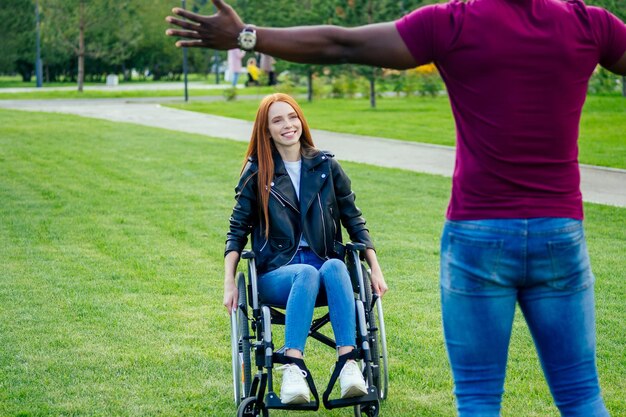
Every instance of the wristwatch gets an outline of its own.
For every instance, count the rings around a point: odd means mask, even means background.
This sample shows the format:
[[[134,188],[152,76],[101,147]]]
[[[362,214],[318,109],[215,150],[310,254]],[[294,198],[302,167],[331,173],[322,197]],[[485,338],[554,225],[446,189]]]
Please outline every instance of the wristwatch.
[[[243,30],[239,34],[237,39],[239,47],[244,50],[249,51],[253,51],[256,44],[256,31],[251,25],[246,25]]]

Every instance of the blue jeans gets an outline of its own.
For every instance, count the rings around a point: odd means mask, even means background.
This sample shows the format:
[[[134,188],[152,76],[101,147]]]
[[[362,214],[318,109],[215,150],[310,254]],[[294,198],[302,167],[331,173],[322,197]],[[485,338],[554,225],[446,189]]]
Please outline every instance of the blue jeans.
[[[593,278],[581,221],[562,218],[537,218],[464,221],[446,221],[441,242],[441,298],[445,341],[453,375],[459,416],[499,417],[508,350],[516,303],[518,303],[529,327],[552,395],[562,416],[593,417],[609,415],[601,397],[596,366],[596,353]]]
[[[356,325],[354,296],[350,277],[345,264],[340,259],[330,259],[325,261],[317,256],[308,248],[300,248],[290,263],[277,269],[261,275],[258,280],[259,295],[262,301],[269,304],[286,306],[285,333],[285,348],[298,350],[304,352],[305,345],[312,319],[314,307],[319,293],[325,291],[328,303],[329,313],[337,347],[346,346],[355,346]]]
[[[238,72],[233,72],[232,75],[232,86],[235,87],[237,86],[239,77],[240,77],[240,73]]]

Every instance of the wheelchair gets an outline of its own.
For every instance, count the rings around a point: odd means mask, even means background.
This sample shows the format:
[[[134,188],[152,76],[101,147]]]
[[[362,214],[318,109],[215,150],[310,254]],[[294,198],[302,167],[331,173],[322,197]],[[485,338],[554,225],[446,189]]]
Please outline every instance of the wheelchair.
[[[310,372],[302,360],[288,359],[305,371],[313,400],[304,404],[283,404],[274,390],[272,369],[276,363],[288,363],[284,355],[284,346],[275,350],[272,338],[272,324],[285,325],[284,306],[265,305],[259,298],[254,253],[250,251],[243,251],[242,258],[248,261],[248,283],[243,272],[239,272],[236,277],[238,292],[238,307],[231,315],[231,340],[234,398],[238,417],[268,417],[270,409],[315,411],[319,409],[320,399]],[[361,261],[360,255],[365,251],[365,244],[349,242],[346,246],[346,262],[354,290],[356,311],[356,348],[350,353],[339,358],[322,399],[325,408],[353,407],[355,417],[375,417],[379,415],[380,401],[387,398],[388,380],[388,358],[382,304],[379,296],[372,292],[370,274]],[[360,364],[369,392],[363,396],[343,399],[330,399],[331,393],[342,367],[348,359],[355,359]],[[331,321],[328,313],[313,320],[308,335],[335,350],[336,345],[333,339],[321,333],[320,329]],[[318,297],[316,307],[324,305]],[[257,370],[253,376],[253,365]]]

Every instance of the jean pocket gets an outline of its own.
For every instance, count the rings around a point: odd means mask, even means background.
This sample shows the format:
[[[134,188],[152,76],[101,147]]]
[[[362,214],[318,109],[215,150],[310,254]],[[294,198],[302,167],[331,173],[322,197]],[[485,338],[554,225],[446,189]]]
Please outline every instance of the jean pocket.
[[[442,268],[441,285],[450,290],[465,292],[470,292],[478,290],[490,283],[498,283],[498,268],[504,241],[500,239],[494,239],[480,238],[452,233],[448,233],[447,240],[444,244],[447,248],[442,259]]]
[[[547,284],[557,289],[580,290],[586,288],[593,284],[594,278],[592,273],[585,238],[582,229],[570,233],[565,237],[558,240],[548,242],[548,246],[551,259],[553,280]]]

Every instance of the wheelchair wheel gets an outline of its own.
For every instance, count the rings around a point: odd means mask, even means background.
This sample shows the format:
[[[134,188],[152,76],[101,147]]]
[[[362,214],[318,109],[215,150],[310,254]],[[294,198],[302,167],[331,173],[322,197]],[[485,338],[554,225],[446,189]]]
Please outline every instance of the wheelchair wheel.
[[[236,312],[231,317],[231,343],[233,375],[233,380],[235,404],[239,405],[242,399],[249,395],[251,382],[251,357],[250,330],[247,315],[247,298],[245,278],[244,274],[240,272],[237,275],[236,279],[238,291],[238,301],[239,307]]]
[[[374,403],[369,403],[357,405],[354,406],[354,417],[376,417],[379,415],[379,411],[378,402],[372,402]]]
[[[370,330],[370,347],[373,364],[372,372],[374,385],[377,387],[379,399],[383,400],[387,398],[388,382],[388,359],[385,327],[381,299],[377,298],[376,302],[372,306],[372,289],[370,275],[368,271],[362,265],[367,309],[369,310],[369,327],[377,330]]]
[[[268,417],[269,413],[267,409],[263,406],[259,410],[255,410],[254,406],[256,401],[256,397],[248,397],[243,400],[240,404],[237,411],[237,417]]]

